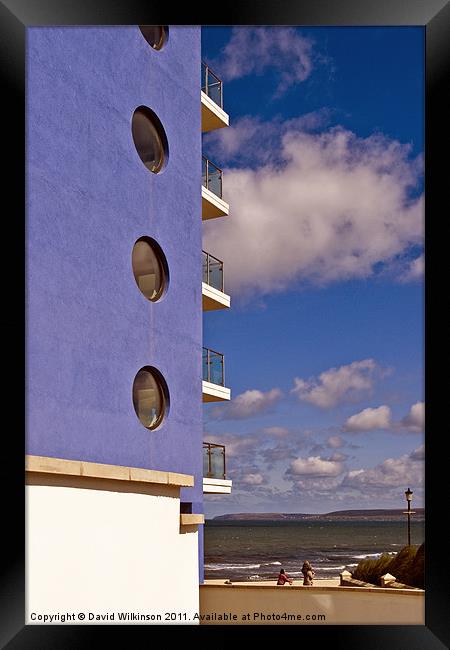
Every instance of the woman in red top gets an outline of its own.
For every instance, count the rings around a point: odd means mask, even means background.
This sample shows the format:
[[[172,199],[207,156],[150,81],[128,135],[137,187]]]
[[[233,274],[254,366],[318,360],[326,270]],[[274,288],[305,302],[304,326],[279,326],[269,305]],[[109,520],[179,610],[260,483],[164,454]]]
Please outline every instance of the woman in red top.
[[[284,585],[287,581],[291,586],[293,581],[293,580],[287,576],[287,575],[284,570],[285,569],[280,569],[280,572],[278,578],[277,585]]]

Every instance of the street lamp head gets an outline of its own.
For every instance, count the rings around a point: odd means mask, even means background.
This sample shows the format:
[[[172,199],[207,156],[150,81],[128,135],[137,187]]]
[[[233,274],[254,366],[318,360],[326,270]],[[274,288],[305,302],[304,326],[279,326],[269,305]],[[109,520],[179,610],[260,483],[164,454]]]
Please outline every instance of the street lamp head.
[[[410,490],[409,486],[406,492],[405,490],[405,493],[406,499],[409,503],[412,499],[413,492]]]

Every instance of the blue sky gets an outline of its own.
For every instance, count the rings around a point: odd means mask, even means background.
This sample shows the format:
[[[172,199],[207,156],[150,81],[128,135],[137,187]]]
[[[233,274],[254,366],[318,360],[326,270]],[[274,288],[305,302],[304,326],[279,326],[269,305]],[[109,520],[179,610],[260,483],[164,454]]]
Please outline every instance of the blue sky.
[[[204,497],[207,517],[230,512],[324,512],[349,508],[404,507],[404,489],[413,489],[415,506],[423,506],[424,407],[423,368],[423,158],[424,36],[422,28],[353,28],[214,27],[202,29],[202,57],[224,82],[224,107],[230,116],[230,127],[203,135],[203,152],[224,171],[224,197],[230,204],[230,217],[204,223],[204,248],[225,262],[225,290],[232,296],[232,309],[204,313],[204,345],[226,353],[226,384],[233,390],[231,403],[204,405],[204,440],[226,444],[228,474],[233,480],[233,494]]]

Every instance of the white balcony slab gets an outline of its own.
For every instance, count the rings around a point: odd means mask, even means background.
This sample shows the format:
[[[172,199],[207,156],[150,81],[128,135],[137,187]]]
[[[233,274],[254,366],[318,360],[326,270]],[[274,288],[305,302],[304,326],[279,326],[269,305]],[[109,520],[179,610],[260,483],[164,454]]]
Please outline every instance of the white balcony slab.
[[[212,130],[229,126],[229,115],[205,93],[201,90],[201,114],[202,132],[207,132]]]
[[[203,310],[205,311],[229,308],[231,301],[230,296],[206,283],[202,281],[202,300]]]
[[[203,220],[225,216],[229,215],[229,204],[208,189],[202,185],[202,218]]]
[[[224,401],[229,401],[231,398],[231,391],[229,388],[216,384],[212,383],[202,380],[202,390],[203,402]]]
[[[203,477],[203,494],[230,494],[232,490],[232,481],[228,480],[213,478],[209,478]]]

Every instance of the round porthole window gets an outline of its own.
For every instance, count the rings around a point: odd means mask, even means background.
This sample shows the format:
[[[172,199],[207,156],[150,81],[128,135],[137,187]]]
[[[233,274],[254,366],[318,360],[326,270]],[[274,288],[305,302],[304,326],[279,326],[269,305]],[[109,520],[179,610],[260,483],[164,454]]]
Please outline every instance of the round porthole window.
[[[159,244],[153,239],[149,237],[141,237],[134,245],[132,253],[132,267],[135,280],[138,287],[145,297],[149,300],[155,302],[161,299],[168,287],[169,281],[169,272],[166,258]]]
[[[168,26],[153,26],[139,26],[140,31],[147,42],[153,49],[157,50],[161,50],[164,46],[168,40],[169,30]]]
[[[132,136],[138,154],[143,163],[149,171],[156,173],[160,172],[166,166],[168,159],[168,144],[166,135],[161,122],[155,113],[149,107],[141,106],[134,111],[132,119]]]
[[[169,404],[169,395],[167,385],[161,373],[153,367],[145,366],[139,370],[134,380],[132,389],[133,405],[137,416],[145,428],[153,430],[159,427],[168,412]]]

